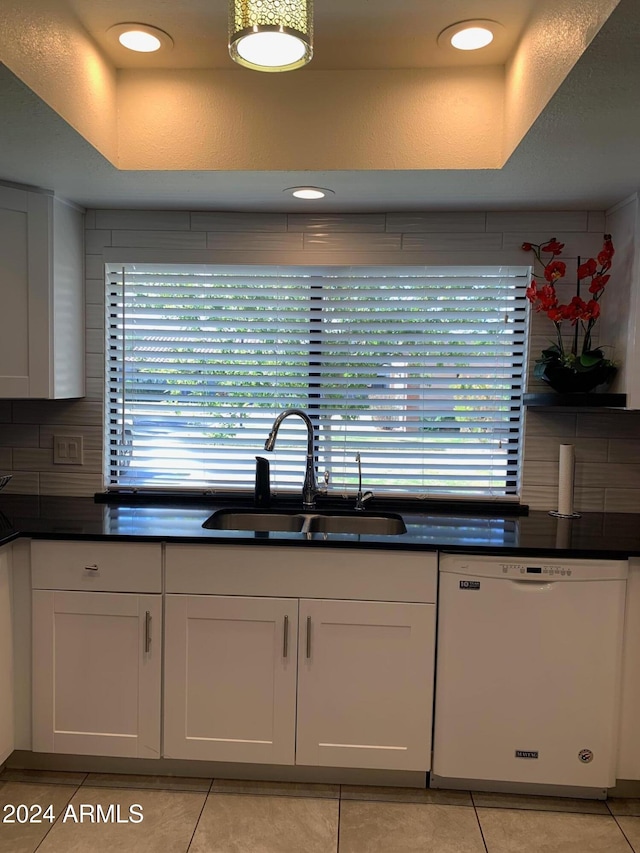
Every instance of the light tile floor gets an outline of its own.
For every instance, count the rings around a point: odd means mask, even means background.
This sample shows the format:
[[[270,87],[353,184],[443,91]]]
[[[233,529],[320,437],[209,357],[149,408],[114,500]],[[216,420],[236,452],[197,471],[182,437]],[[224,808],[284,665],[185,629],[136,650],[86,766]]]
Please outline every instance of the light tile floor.
[[[620,799],[606,802],[545,797],[337,785],[313,785],[185,778],[4,770],[0,775],[0,853],[195,853],[633,853],[640,853],[640,800]],[[13,815],[10,807],[25,805],[16,817],[29,822],[6,822]],[[41,818],[50,804],[53,822]],[[142,813],[142,821],[129,821]]]

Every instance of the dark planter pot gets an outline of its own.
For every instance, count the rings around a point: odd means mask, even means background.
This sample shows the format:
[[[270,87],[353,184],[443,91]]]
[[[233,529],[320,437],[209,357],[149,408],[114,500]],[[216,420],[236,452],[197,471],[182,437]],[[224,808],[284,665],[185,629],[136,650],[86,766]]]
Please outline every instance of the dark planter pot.
[[[618,369],[612,365],[599,364],[588,370],[576,370],[562,365],[550,363],[546,365],[539,375],[542,380],[546,382],[556,391],[560,393],[587,393],[593,391],[596,387],[610,383]]]

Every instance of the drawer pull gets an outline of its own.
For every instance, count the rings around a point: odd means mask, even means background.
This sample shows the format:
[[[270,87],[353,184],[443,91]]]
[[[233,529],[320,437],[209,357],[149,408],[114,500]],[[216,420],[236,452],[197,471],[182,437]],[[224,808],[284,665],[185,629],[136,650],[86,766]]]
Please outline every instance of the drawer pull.
[[[312,617],[308,616],[306,622],[306,658],[309,659],[311,658],[311,618]]]
[[[91,571],[95,572],[99,571],[99,568],[97,564],[92,564],[94,565],[87,565],[83,568],[87,571]]]
[[[288,653],[288,646],[289,624],[289,619],[288,615],[284,615],[283,640],[283,657],[287,659]]]
[[[145,643],[144,650],[147,655],[150,651],[151,643],[151,625],[152,619],[150,611],[146,611],[145,618]]]

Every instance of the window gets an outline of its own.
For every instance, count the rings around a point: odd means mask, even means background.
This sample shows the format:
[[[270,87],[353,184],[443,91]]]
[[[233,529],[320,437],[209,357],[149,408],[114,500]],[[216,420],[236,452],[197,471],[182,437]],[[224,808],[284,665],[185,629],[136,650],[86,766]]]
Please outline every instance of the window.
[[[108,270],[107,329],[107,482],[109,488],[179,487],[222,491],[253,489],[256,455],[265,455],[264,443],[276,414],[287,408],[303,408],[315,423],[318,472],[330,471],[330,489],[342,494],[357,490],[356,452],[361,453],[365,484],[379,494],[393,494],[503,497],[517,494],[525,323],[526,268],[205,266],[129,265]],[[269,454],[274,492],[299,492],[303,478],[307,431],[299,418],[284,420],[273,454]]]

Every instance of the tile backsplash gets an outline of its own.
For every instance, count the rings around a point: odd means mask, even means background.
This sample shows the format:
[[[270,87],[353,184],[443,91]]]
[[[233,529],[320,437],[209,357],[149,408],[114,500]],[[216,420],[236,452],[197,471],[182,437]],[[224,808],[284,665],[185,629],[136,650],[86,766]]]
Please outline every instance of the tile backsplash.
[[[522,240],[541,241],[553,236],[566,243],[564,259],[596,253],[600,248],[606,220],[603,211],[500,212],[460,211],[357,214],[309,214],[111,210],[89,210],[86,216],[86,340],[87,396],[81,400],[37,401],[0,401],[0,470],[14,473],[6,491],[54,495],[90,495],[102,489],[104,366],[104,252],[112,261],[122,248],[122,262],[129,260],[132,252],[144,250],[179,253],[197,252],[201,263],[203,253],[230,252],[270,252],[269,262],[304,262],[305,252],[317,263],[336,261],[348,263],[349,252],[376,262],[507,264],[528,264],[531,259],[520,250]],[[526,411],[521,499],[535,509],[556,509],[559,444],[572,443],[576,449],[575,502],[577,510],[640,513],[640,413],[613,410],[560,412],[552,409]],[[84,465],[53,464],[53,435],[83,436]],[[530,343],[533,356],[548,342],[551,330],[548,319],[534,314],[531,319]]]

